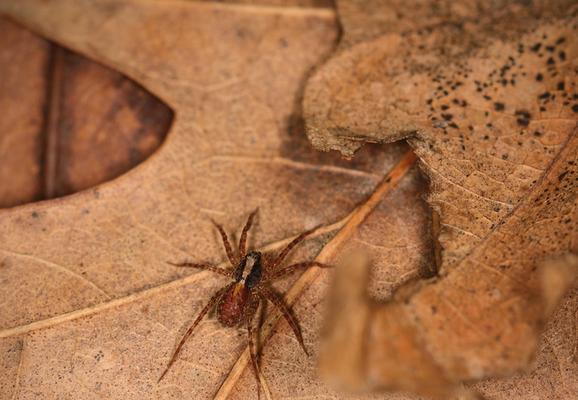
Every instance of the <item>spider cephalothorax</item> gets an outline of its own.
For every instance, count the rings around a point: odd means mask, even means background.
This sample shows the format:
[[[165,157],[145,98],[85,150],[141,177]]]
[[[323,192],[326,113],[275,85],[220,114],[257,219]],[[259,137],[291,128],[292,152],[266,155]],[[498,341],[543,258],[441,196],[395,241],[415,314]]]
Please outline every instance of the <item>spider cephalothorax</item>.
[[[251,251],[241,260],[236,268],[233,272],[233,276],[235,283],[231,285],[220,298],[217,304],[217,317],[219,322],[228,327],[237,326],[242,320],[246,316],[245,309],[248,305],[248,301],[251,296],[251,290],[256,287],[261,279],[262,270],[261,259],[261,253],[255,251]]]
[[[259,371],[257,355],[254,349],[254,331],[252,325],[252,321],[261,301],[269,301],[279,308],[306,354],[307,354],[299,326],[282,297],[268,283],[301,268],[315,266],[324,268],[329,266],[315,261],[297,263],[281,268],[281,264],[290,251],[294,247],[316,229],[304,232],[291,241],[271,262],[265,264],[261,253],[257,251],[251,251],[247,253],[247,235],[256,214],[256,210],[249,217],[242,231],[238,248],[238,257],[235,256],[225,231],[219,224],[213,222],[219,231],[229,260],[233,268],[227,269],[221,268],[205,263],[193,263],[187,262],[175,264],[169,263],[179,267],[189,267],[208,270],[229,277],[232,281],[214,294],[182,338],[166,368],[159,379],[161,380],[175,361],[185,342],[202,319],[210,309],[216,306],[217,319],[222,325],[230,327],[237,326],[243,323],[247,325],[250,353],[254,370],[257,378]]]

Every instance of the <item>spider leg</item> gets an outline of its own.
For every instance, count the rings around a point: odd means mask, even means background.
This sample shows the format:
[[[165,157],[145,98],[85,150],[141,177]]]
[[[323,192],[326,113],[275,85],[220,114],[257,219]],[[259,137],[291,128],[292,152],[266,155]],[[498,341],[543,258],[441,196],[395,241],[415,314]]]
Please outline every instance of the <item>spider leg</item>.
[[[300,268],[305,268],[309,267],[316,266],[320,268],[330,268],[333,266],[313,261],[307,261],[309,262],[304,262],[293,264],[270,273],[270,276],[267,277],[268,280],[273,280],[287,275]]]
[[[258,308],[260,299],[258,299],[251,304],[250,309],[247,314],[247,318],[248,342],[250,355],[253,369],[257,383],[257,387],[258,399],[260,399],[260,389],[261,383],[260,376],[260,372],[258,360],[258,344],[256,347],[254,341],[255,333],[252,326],[252,322],[255,314]]]
[[[247,249],[246,243],[247,237],[248,232],[252,226],[253,220],[258,210],[259,209],[255,209],[249,216],[243,229],[242,232],[239,242],[239,256],[241,260],[245,257]]]
[[[297,322],[293,316],[289,308],[282,297],[272,289],[268,287],[262,286],[260,289],[260,294],[264,300],[268,300],[276,306],[281,312],[283,316],[287,321],[292,329],[297,339],[304,351],[306,355],[309,355],[304,343],[300,328]]]
[[[183,346],[186,341],[191,335],[196,327],[202,319],[207,313],[215,304],[219,300],[222,295],[231,285],[227,285],[227,286],[219,290],[209,301],[199,314],[191,326],[184,335],[179,343],[168,364],[166,368],[158,380],[159,383],[168,371],[169,369],[175,361]]]
[[[225,231],[222,226],[211,219],[211,221],[215,226],[218,230],[221,236],[224,247],[226,251],[227,256],[232,266],[236,266],[237,265],[232,248],[227,235]]]
[[[275,259],[270,265],[270,270],[273,271],[279,266],[291,250],[298,244],[303,240],[310,234],[316,230],[317,230],[317,227],[309,230],[302,233],[298,236],[285,247],[278,255]]]
[[[219,274],[224,276],[231,277],[232,275],[230,270],[223,269],[209,264],[196,263],[188,262],[177,263],[167,262],[169,264],[178,267],[195,268],[204,270],[208,270]]]

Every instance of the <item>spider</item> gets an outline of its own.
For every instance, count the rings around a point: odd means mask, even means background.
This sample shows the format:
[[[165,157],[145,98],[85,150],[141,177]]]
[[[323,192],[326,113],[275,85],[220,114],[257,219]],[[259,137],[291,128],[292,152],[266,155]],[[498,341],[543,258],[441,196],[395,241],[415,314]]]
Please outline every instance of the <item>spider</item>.
[[[213,221],[220,234],[228,259],[233,268],[224,269],[211,264],[186,262],[169,264],[179,267],[187,267],[208,270],[232,279],[232,282],[224,286],[213,295],[183,336],[172,356],[166,368],[158,380],[160,382],[176,360],[186,341],[203,318],[216,305],[217,320],[226,327],[233,327],[246,324],[251,361],[259,389],[259,368],[257,352],[253,350],[255,333],[252,322],[261,301],[269,301],[279,309],[293,331],[304,352],[308,355],[299,326],[281,295],[268,284],[272,281],[287,275],[298,269],[314,266],[326,268],[331,266],[314,261],[301,262],[281,268],[281,264],[291,250],[317,228],[303,232],[293,240],[269,263],[265,263],[260,252],[254,250],[247,252],[247,235],[253,223],[257,209],[249,215],[240,237],[238,249],[238,259],[234,254],[227,235],[222,226]]]

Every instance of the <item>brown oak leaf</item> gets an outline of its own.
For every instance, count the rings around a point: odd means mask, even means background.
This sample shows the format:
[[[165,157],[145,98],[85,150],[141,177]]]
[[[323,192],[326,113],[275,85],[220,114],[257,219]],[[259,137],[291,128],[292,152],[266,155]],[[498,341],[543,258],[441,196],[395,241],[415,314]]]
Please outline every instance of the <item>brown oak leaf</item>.
[[[539,335],[546,319],[555,309],[562,296],[573,286],[578,275],[578,256],[567,255],[560,261],[545,261],[546,265],[538,268],[545,255],[565,252],[575,238],[575,225],[570,232],[567,227],[576,216],[576,198],[575,183],[578,178],[578,135],[574,135],[541,181],[503,222],[447,275],[408,294],[399,294],[394,301],[384,305],[373,304],[363,293],[366,277],[363,266],[345,266],[333,295],[331,317],[321,364],[322,372],[351,390],[390,388],[444,397],[448,396],[459,383],[491,376],[505,376],[526,368],[533,358]],[[561,393],[563,398],[570,398],[577,383],[575,377],[568,382],[568,388]],[[553,393],[543,392],[544,397],[551,397]]]
[[[144,160],[158,148],[170,126],[172,117],[170,109],[132,81],[117,72],[65,49],[38,36],[5,18],[0,18],[0,46],[1,50],[0,77],[1,107],[5,112],[1,122],[0,151],[0,207],[9,207],[71,194],[115,178]],[[118,132],[114,136],[107,133],[112,130]]]
[[[350,162],[312,150],[303,134],[300,113],[300,92],[307,73],[332,49],[338,32],[332,10],[165,1],[50,1],[30,0],[0,2],[0,11],[21,24],[70,49],[98,61],[135,80],[173,108],[175,120],[161,148],[138,167],[112,181],[71,196],[0,211],[0,393],[6,398],[199,398],[256,398],[256,383],[251,370],[246,368],[246,335],[243,330],[223,328],[211,317],[204,320],[163,382],[156,384],[177,342],[213,292],[223,285],[223,279],[208,273],[174,268],[166,262],[185,260],[221,263],[225,258],[210,218],[220,221],[232,232],[255,207],[260,209],[250,246],[275,252],[301,231],[321,224],[320,230],[291,256],[296,260],[319,257],[332,262],[350,247],[363,248],[381,264],[372,287],[373,295],[384,298],[402,283],[430,273],[425,269],[432,263],[428,209],[420,198],[426,184],[413,166],[415,157],[404,144],[367,147],[358,159]],[[271,317],[263,326],[263,336],[272,333],[261,355],[264,374],[273,398],[304,396],[319,397],[340,396],[315,378],[313,357],[306,357],[284,322],[272,327]],[[328,273],[310,269],[292,285],[293,277],[278,283],[279,290],[288,289],[309,350],[315,355],[321,318],[319,310]],[[113,128],[102,133],[118,134]]]
[[[532,297],[525,285],[537,279],[534,267],[544,256],[577,250],[576,209],[576,184],[572,165],[576,164],[577,111],[576,70],[576,10],[573,2],[407,2],[383,1],[370,3],[343,0],[337,3],[345,33],[339,50],[308,82],[304,103],[307,131],[312,143],[322,150],[337,149],[349,157],[366,142],[392,142],[405,137],[418,155],[422,169],[431,179],[428,201],[438,215],[440,246],[440,281],[425,286],[410,298],[420,303],[419,312],[398,302],[390,307],[392,322],[400,309],[421,338],[413,346],[418,352],[425,345],[442,380],[468,380],[510,373],[527,365],[543,313],[521,307],[505,318],[486,296],[500,292],[500,296],[515,298],[518,292]],[[576,335],[576,297],[574,291],[564,302],[566,310],[555,315],[544,337],[549,344],[542,344],[534,392],[571,399],[576,387],[574,359]],[[511,328],[510,334],[523,333],[528,327],[526,340],[507,342],[502,334],[485,344],[467,342],[467,335]],[[502,382],[502,390],[493,381],[479,386],[497,399],[519,393],[532,393],[532,389]],[[435,304],[440,289],[449,305],[428,314],[425,299]],[[393,386],[410,387],[406,377],[386,381]],[[558,381],[562,388],[552,392],[544,380]],[[533,195],[541,207],[533,209],[526,203]],[[423,383],[418,375],[411,383],[424,390]],[[457,332],[463,334],[466,342],[450,338]],[[507,347],[509,360],[505,361],[499,352]],[[443,335],[436,344],[429,335]],[[452,357],[463,357],[461,367]],[[394,354],[400,348],[392,347],[387,354]]]

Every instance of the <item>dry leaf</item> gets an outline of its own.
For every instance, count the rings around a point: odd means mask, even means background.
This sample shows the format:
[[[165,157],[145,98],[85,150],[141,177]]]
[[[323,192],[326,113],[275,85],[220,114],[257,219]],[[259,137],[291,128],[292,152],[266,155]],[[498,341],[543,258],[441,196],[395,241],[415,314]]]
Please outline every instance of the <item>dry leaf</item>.
[[[445,270],[469,252],[516,204],[539,178],[576,127],[577,106],[574,65],[578,47],[573,39],[577,22],[571,17],[530,18],[533,13],[545,13],[537,6],[525,8],[516,3],[506,8],[496,5],[480,18],[449,19],[430,26],[424,24],[417,29],[388,34],[345,50],[325,64],[309,82],[305,100],[305,111],[308,133],[314,145],[322,149],[337,149],[349,156],[365,142],[389,142],[408,137],[431,180],[432,191],[429,202],[442,218],[440,241],[444,249],[444,266]]]
[[[137,85],[117,72],[98,64],[36,36],[5,18],[0,18],[0,43],[2,58],[0,62],[1,89],[4,114],[2,132],[0,139],[0,182],[0,207],[8,207],[69,194],[113,179],[140,163],[159,147],[170,125],[172,115],[170,109]],[[116,135],[106,134],[110,131],[117,131]]]
[[[220,262],[224,256],[208,217],[221,221],[231,230],[239,226],[249,212],[259,205],[259,220],[251,238],[254,247],[276,250],[295,234],[319,224],[324,228],[294,255],[295,259],[311,258],[321,250],[329,260],[351,245],[369,249],[386,266],[372,290],[385,295],[403,282],[418,276],[431,261],[427,210],[420,197],[425,185],[412,165],[414,157],[404,145],[367,148],[358,160],[351,162],[312,151],[303,137],[299,100],[302,82],[310,69],[332,49],[337,32],[333,13],[327,10],[207,4],[186,2],[82,1],[2,1],[0,11],[53,40],[109,66],[137,81],[175,109],[175,122],[160,150],[137,168],[111,182],[71,197],[0,211],[0,339],[0,391],[10,398],[199,398],[218,396],[255,398],[257,388],[251,371],[242,367],[246,334],[241,330],[223,328],[210,317],[202,323],[161,385],[156,382],[183,331],[215,290],[224,283],[219,277],[170,267],[165,262],[186,259]],[[274,398],[302,395],[337,396],[315,378],[313,358],[305,357],[285,324],[278,325],[264,350],[262,365]],[[304,293],[295,308],[309,349],[315,353],[320,315],[316,308],[323,297],[326,275],[310,269],[292,288],[293,299]],[[290,280],[278,283],[280,289],[288,288]],[[390,177],[377,186],[390,169]]]
[[[556,253],[568,247],[573,237],[562,233],[576,211],[576,195],[572,185],[578,177],[578,169],[575,160],[578,149],[578,135],[565,148],[542,181],[517,208],[516,212],[512,214],[444,278],[406,297],[385,305],[373,305],[363,292],[367,279],[364,263],[355,262],[343,267],[334,289],[328,332],[321,365],[322,372],[350,390],[366,390],[386,387],[444,397],[449,395],[460,382],[494,375],[503,376],[526,367],[534,354],[538,334],[545,320],[554,310],[560,299],[573,284],[578,272],[578,257],[569,255],[559,260],[546,262],[542,268],[537,268],[538,261],[547,253]],[[553,229],[544,235],[545,223]]]
[[[364,2],[342,1],[337,3],[345,31],[341,50],[309,79],[304,104],[308,134],[317,148],[336,149],[350,156],[365,142],[390,142],[407,137],[431,182],[430,204],[440,216],[441,280],[409,297],[409,305],[393,303],[384,317],[394,321],[390,333],[407,319],[408,341],[416,331],[416,342],[403,344],[416,351],[414,360],[393,344],[381,347],[382,354],[398,361],[384,364],[382,372],[391,386],[425,390],[424,383],[434,376],[443,391],[445,383],[511,373],[528,365],[542,318],[541,305],[529,310],[513,300],[533,297],[526,286],[537,279],[533,266],[545,255],[577,250],[575,179],[577,120],[578,107],[575,75],[577,51],[575,11],[568,2],[542,3],[409,2],[381,1],[367,6]],[[538,359],[546,376],[564,387],[555,392],[538,380],[533,383],[534,392],[571,399],[576,390],[576,365],[551,355]],[[563,321],[555,319],[545,336],[554,342],[550,351],[574,357],[576,336],[576,311],[567,312]],[[481,389],[500,399],[525,390],[518,388],[491,389],[491,382]],[[405,363],[422,366],[413,372],[415,380],[409,382],[407,373],[392,375],[391,369]],[[566,306],[576,310],[575,292]],[[537,198],[537,209],[528,204],[528,196]],[[425,355],[431,358],[429,363],[415,361]],[[503,299],[503,308],[490,308]],[[377,350],[369,354],[380,357]]]
[[[0,121],[0,161],[0,207],[7,207],[36,199],[41,191],[40,176],[41,169],[37,166],[37,149],[40,139],[36,134],[40,129],[42,123],[43,105],[43,96],[39,96],[35,88],[42,85],[43,78],[42,69],[47,60],[47,45],[44,41],[37,39],[30,33],[16,27],[11,23],[4,20],[1,24],[0,46],[3,50],[0,54],[3,76],[0,82],[0,109],[9,110]],[[26,103],[27,107],[11,107],[12,104],[21,104]],[[20,168],[12,167],[20,164]]]

